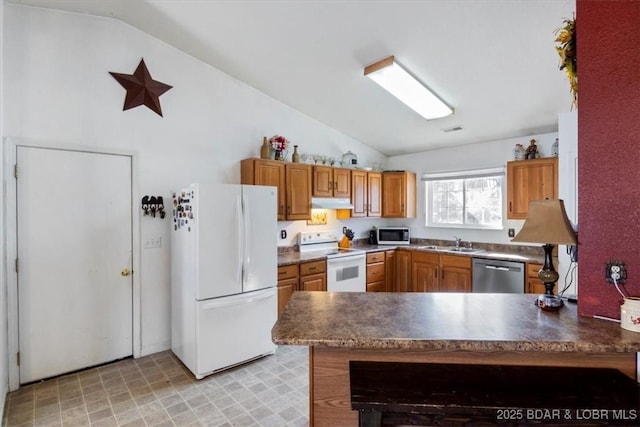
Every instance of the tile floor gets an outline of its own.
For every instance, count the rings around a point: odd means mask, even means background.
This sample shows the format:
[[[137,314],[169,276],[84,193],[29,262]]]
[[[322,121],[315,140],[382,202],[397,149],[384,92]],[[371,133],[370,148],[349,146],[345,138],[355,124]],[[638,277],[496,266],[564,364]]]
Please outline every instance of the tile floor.
[[[308,352],[306,347],[280,346],[275,354],[229,370],[197,380],[193,376],[169,350],[137,359],[129,359],[28,385],[7,395],[3,426],[220,426],[308,426]]]

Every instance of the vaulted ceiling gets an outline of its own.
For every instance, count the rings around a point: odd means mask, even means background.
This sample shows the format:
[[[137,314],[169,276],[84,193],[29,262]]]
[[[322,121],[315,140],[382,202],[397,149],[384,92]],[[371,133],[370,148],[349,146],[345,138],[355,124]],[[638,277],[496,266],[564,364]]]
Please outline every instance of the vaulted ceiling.
[[[554,32],[575,11],[575,0],[493,0],[299,1],[129,0],[94,1],[78,0],[8,0],[8,2],[114,17],[142,30],[285,103],[298,110],[387,155],[393,155],[555,131],[559,113],[571,109],[571,96],[565,74],[558,69],[559,57],[555,51]],[[425,120],[363,75],[363,67],[393,54],[399,62],[456,110],[453,116],[430,121]],[[443,132],[443,128],[462,127],[459,131]]]

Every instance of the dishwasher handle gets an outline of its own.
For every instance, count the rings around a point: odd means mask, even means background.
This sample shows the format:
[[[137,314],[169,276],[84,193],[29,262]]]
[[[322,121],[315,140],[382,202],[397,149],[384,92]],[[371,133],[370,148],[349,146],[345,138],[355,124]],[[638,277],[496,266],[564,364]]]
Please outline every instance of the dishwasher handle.
[[[504,271],[508,271],[511,270],[507,267],[498,266],[490,265],[485,265],[485,269],[495,270]]]

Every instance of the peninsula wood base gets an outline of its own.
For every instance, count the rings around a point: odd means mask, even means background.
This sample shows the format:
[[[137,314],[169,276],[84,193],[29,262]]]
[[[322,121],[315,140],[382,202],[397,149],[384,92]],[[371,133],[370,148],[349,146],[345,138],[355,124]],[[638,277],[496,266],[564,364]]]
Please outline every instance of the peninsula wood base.
[[[636,379],[636,353],[582,353],[560,352],[516,352],[494,351],[481,352],[475,351],[453,350],[357,349],[318,347],[311,346],[309,350],[310,388],[310,425],[315,427],[358,426],[358,412],[350,409],[349,360],[368,361],[386,361],[428,363],[479,364],[535,366],[614,368],[619,370],[631,378]]]

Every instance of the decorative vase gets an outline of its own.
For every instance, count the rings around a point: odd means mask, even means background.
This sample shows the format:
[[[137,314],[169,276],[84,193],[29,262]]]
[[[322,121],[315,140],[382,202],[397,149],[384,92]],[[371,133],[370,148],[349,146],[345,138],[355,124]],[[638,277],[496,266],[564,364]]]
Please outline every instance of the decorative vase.
[[[299,162],[299,155],[297,150],[298,146],[296,145],[294,145],[294,150],[292,154],[292,162],[297,163]]]
[[[270,155],[270,146],[268,142],[266,137],[263,138],[263,143],[260,150],[260,158],[263,159],[269,159]]]
[[[282,150],[275,150],[275,160],[284,160]]]

